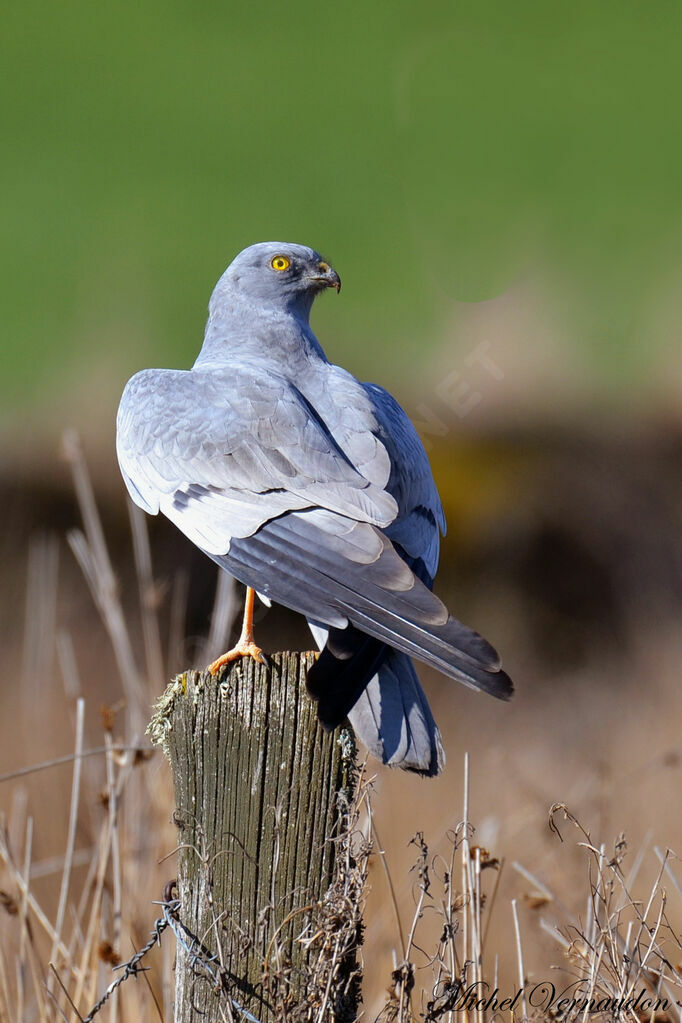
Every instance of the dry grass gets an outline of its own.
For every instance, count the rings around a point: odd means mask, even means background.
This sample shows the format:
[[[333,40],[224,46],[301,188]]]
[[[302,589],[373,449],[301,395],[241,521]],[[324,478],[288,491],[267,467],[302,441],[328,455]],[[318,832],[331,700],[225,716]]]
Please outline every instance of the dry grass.
[[[25,663],[33,697],[41,699],[36,687],[46,675],[55,649],[67,700],[76,704],[74,754],[43,763],[32,770],[44,770],[65,760],[73,763],[66,846],[57,862],[34,864],[31,846],[35,824],[18,787],[12,811],[0,820],[0,884],[5,912],[0,923],[0,1017],[9,1020],[77,1019],[87,1014],[110,979],[110,973],[142,943],[153,920],[151,899],[161,897],[165,868],[158,864],[160,846],[173,847],[168,817],[173,798],[170,781],[144,737],[148,705],[163,673],[148,542],[143,519],[132,515],[134,550],[140,588],[140,603],[146,658],[143,666],[138,665],[87,470],[77,438],[69,433],[64,440],[64,454],[71,468],[84,527],[70,532],[67,539],[83,572],[110,642],[124,697],[119,706],[101,708],[101,738],[95,748],[84,748],[85,701],[77,666],[78,656],[69,633],[50,634],[44,627],[46,620],[54,623],[57,589],[55,561],[49,544],[41,541],[30,562],[35,566],[29,588]],[[105,1011],[108,1020],[172,1017],[172,949],[168,942],[152,975],[113,994]],[[44,891],[51,877],[59,877],[57,905],[51,914],[34,894],[35,878]],[[32,772],[28,768],[2,780],[23,779]],[[54,900],[48,884],[48,904]],[[85,846],[76,849],[77,837]]]
[[[512,867],[533,887],[525,900],[538,915],[538,927],[545,934],[548,972],[544,978],[529,980],[524,968],[524,950],[516,902],[504,908],[496,898],[504,863],[478,844],[468,815],[468,767],[463,819],[449,832],[450,857],[432,856],[421,833],[413,839],[415,910],[391,976],[385,1003],[375,1023],[405,1023],[462,1020],[482,1023],[508,1011],[513,1019],[663,1021],[680,1017],[682,945],[670,921],[674,912],[679,919],[682,890],[673,871],[674,854],[655,851],[660,863],[653,885],[638,894],[636,886],[645,856],[637,856],[626,873],[626,842],[621,834],[608,855],[562,804],[550,808],[550,823],[558,835],[561,818],[573,825],[586,858],[585,915],[577,918],[562,904],[562,897],[516,862]],[[52,921],[30,890],[32,818],[27,817],[21,859],[15,855],[6,821],[0,831],[0,862],[4,873],[2,890],[3,940],[0,949],[0,1020],[101,1020],[172,1019],[172,934],[155,941],[165,927],[163,911],[152,929],[152,906],[148,900],[149,956],[128,966],[121,985],[101,999],[106,983],[105,967],[121,968],[121,934],[140,925],[121,865],[129,860],[127,843],[140,838],[122,830],[117,818],[131,790],[129,781],[142,766],[133,750],[122,751],[109,740],[106,756],[110,766],[106,815],[96,839],[97,851],[78,899],[68,895],[75,826],[70,827],[56,915]],[[364,781],[344,817],[352,842],[340,843],[344,850],[335,885],[320,905],[302,908],[294,939],[306,944],[310,954],[304,979],[292,972],[288,946],[275,933],[263,968],[264,987],[282,1023],[351,1019],[343,1013],[361,973],[354,967],[370,854],[382,854],[372,819],[371,785]],[[515,984],[503,988],[499,976],[499,952],[489,942],[489,922],[494,911],[511,913],[515,925],[518,972]],[[77,730],[72,806],[77,806],[83,753]],[[426,918],[438,920],[437,943],[421,939]],[[250,1019],[228,995],[226,1019]],[[303,990],[303,1000],[293,1001],[291,992]],[[136,973],[138,963],[151,973]],[[77,721],[82,726],[82,703]]]
[[[619,835],[610,854],[593,844],[589,833],[562,803],[550,808],[549,825],[560,840],[558,821],[562,817],[576,828],[586,858],[584,883],[585,917],[575,916],[562,902],[565,893],[555,892],[516,862],[513,869],[534,887],[524,900],[538,915],[539,930],[545,935],[546,975],[530,979],[524,965],[524,947],[516,898],[505,911],[513,917],[517,973],[515,982],[505,987],[499,979],[499,951],[489,942],[489,927],[504,863],[475,843],[475,832],[468,815],[468,760],[465,756],[464,818],[450,834],[450,858],[432,857],[421,833],[413,840],[418,852],[414,868],[416,905],[402,961],[395,966],[387,1002],[376,1023],[412,1023],[459,1019],[479,1023],[507,1015],[514,1019],[553,1021],[593,1020],[670,1021],[682,1017],[682,945],[670,918],[680,918],[682,890],[671,866],[676,857],[669,849],[664,855],[654,850],[660,866],[651,887],[635,888],[645,858],[643,849],[625,874],[627,846],[624,835]],[[436,916],[439,930],[438,944],[421,944],[420,928],[427,913]],[[675,904],[671,913],[668,884],[673,889]],[[417,1004],[413,994],[418,987],[420,996]]]

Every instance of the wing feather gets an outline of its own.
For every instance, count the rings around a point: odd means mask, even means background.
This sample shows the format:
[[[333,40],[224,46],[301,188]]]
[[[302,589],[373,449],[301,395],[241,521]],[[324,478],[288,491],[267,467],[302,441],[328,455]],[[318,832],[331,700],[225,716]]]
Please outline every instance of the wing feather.
[[[356,523],[351,533],[373,532],[381,541],[381,552],[368,572],[365,562],[347,556],[348,551],[340,546],[339,537],[316,528],[317,509],[290,513],[267,523],[252,536],[234,540],[229,553],[213,559],[246,585],[324,625],[344,629],[349,622],[365,633],[427,663],[468,686],[507,700],[513,691],[510,680],[500,668],[499,659],[493,647],[477,633],[449,615],[444,605],[412,572],[382,531],[366,523]]]

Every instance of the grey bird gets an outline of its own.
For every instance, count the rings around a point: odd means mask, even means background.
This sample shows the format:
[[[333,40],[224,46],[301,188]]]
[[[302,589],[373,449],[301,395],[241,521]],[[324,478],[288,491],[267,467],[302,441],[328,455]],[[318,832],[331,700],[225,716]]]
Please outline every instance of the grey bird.
[[[120,467],[132,499],[149,514],[162,513],[221,567],[248,587],[243,631],[237,646],[210,666],[214,673],[237,656],[263,657],[252,636],[253,591],[306,615],[321,652],[307,679],[322,725],[330,730],[348,718],[361,741],[381,762],[431,776],[439,773],[445,761],[440,735],[411,659],[416,658],[467,686],[507,700],[514,690],[494,648],[477,633],[456,620],[432,591],[446,521],[427,457],[413,424],[393,397],[378,385],[362,382],[329,361],[308,322],[314,298],[327,288],[340,289],[340,276],[317,251],[294,243],[266,242],[242,250],[223,274],[212,293],[203,346],[191,370],[151,369],[136,373],[124,390],[117,417],[117,450]]]

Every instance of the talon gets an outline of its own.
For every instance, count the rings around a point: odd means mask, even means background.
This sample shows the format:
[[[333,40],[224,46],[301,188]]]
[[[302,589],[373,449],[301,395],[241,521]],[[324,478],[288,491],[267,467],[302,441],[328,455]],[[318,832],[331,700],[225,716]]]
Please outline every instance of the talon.
[[[240,658],[250,656],[259,663],[267,666],[268,662],[261,648],[255,644],[253,633],[253,612],[255,591],[247,586],[243,625],[240,637],[236,645],[209,665],[207,670],[214,676],[226,665],[231,663]]]
[[[258,662],[267,666],[267,660],[261,648],[251,641],[243,642],[240,640],[232,649],[222,655],[209,665],[207,670],[214,676],[226,665],[229,664],[242,657],[251,657]]]

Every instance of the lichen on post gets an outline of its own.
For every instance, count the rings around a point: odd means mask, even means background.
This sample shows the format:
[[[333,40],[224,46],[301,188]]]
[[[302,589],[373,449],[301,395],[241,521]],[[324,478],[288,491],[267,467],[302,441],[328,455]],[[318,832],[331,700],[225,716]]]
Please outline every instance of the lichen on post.
[[[360,979],[357,959],[368,848],[359,840],[356,825],[358,800],[355,748],[350,731],[323,732],[305,688],[305,675],[313,654],[282,653],[272,656],[267,667],[247,657],[235,663],[216,681],[210,674],[188,671],[175,678],[159,701],[149,729],[153,742],[163,746],[173,770],[179,850],[177,887],[183,936],[177,947],[175,1020],[181,1023],[232,1018],[295,1023],[300,1020],[351,1021],[357,1018]]]

